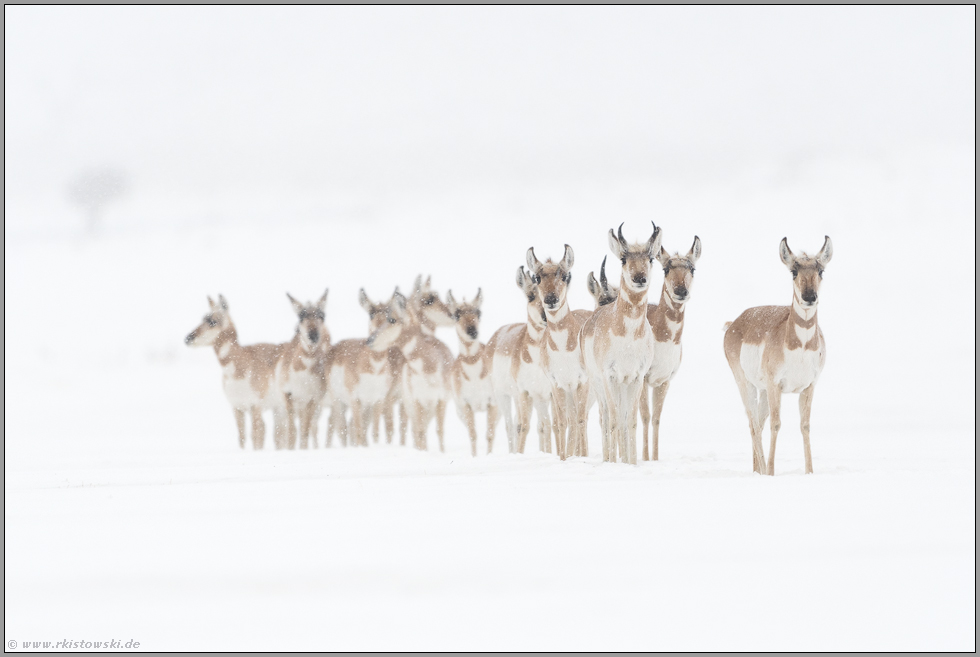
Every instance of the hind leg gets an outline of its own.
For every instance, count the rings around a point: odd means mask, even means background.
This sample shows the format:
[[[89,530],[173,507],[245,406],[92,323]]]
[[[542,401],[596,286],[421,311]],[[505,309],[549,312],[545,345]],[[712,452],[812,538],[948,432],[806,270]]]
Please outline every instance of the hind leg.
[[[236,425],[238,433],[240,448],[244,449],[246,441],[245,415],[245,411],[237,408],[233,409],[236,422]]]
[[[650,460],[648,445],[648,438],[650,418],[649,399],[649,383],[644,379],[639,405],[639,412],[642,424],[643,438],[643,454],[642,459],[646,461]]]
[[[768,401],[770,416],[770,425],[771,439],[769,456],[768,461],[768,475],[774,476],[774,465],[776,441],[779,430],[781,426],[780,415],[781,391],[776,384],[770,381],[768,384]]]
[[[252,438],[253,450],[258,450],[263,449],[264,445],[265,429],[265,424],[262,415],[261,409],[257,407],[252,407],[250,411],[252,419]]]
[[[497,421],[497,408],[493,403],[489,403],[487,410],[487,455],[492,453]]]
[[[439,400],[436,405],[436,427],[437,435],[439,440],[440,452],[444,452],[444,430],[446,410],[447,404],[445,400]]]

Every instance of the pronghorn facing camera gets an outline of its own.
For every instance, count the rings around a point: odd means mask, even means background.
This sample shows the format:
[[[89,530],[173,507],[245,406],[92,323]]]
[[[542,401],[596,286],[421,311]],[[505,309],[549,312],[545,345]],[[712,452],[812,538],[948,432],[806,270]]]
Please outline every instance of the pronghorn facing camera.
[[[664,279],[659,304],[648,304],[647,317],[652,329],[654,340],[654,357],[652,365],[644,381],[639,408],[643,426],[643,460],[650,460],[651,453],[648,449],[648,431],[651,419],[651,412],[648,406],[648,389],[652,389],[652,460],[659,460],[659,429],[664,400],[671,380],[679,368],[682,356],[681,338],[683,329],[685,307],[690,296],[696,264],[701,254],[701,241],[696,235],[693,244],[687,254],[682,256],[677,253],[671,256],[661,247],[657,259],[664,271]]]
[[[492,452],[497,416],[491,376],[491,363],[488,350],[478,339],[482,300],[482,290],[478,290],[474,299],[468,303],[463,299],[460,303],[456,302],[450,289],[447,293],[447,306],[456,323],[456,330],[460,345],[459,353],[453,364],[450,377],[454,399],[458,415],[466,426],[470,437],[473,457],[477,455],[477,436],[475,422],[475,412],[487,411],[487,454]]]
[[[372,314],[372,327],[377,326],[368,339],[350,339],[340,341],[329,350],[326,360],[328,388],[331,401],[331,415],[328,423],[327,442],[329,447],[334,432],[339,431],[342,443],[346,446],[348,438],[353,446],[367,446],[367,430],[373,415],[388,397],[392,383],[392,377],[388,349],[397,337],[407,320],[404,297],[396,290],[389,304],[372,304],[363,289],[359,293],[361,306],[376,308],[376,312]],[[351,416],[349,426],[344,417],[348,408]]]
[[[448,305],[441,300],[438,293],[431,285],[431,276],[426,277],[424,283],[420,274],[414,284],[412,293],[408,299],[408,308],[410,321],[418,325],[422,333],[433,337],[438,326],[446,327],[453,326],[455,322],[450,312]]]
[[[654,224],[652,236],[644,243],[628,244],[622,235],[622,224],[617,234],[611,229],[608,235],[610,250],[622,263],[622,273],[619,295],[613,303],[599,307],[583,327],[580,336],[585,361],[600,407],[603,432],[603,460],[614,461],[618,449],[624,462],[636,464],[635,431],[630,431],[645,377],[653,361],[654,339],[647,317],[647,301],[653,259],[660,252],[661,232]]]
[[[233,409],[238,431],[240,448],[246,447],[245,413],[250,412],[252,421],[252,439],[253,449],[262,449],[264,445],[265,425],[262,416],[263,410],[271,409],[274,415],[275,445],[277,449],[284,446],[286,430],[284,401],[275,381],[275,368],[283,352],[283,345],[259,344],[244,346],[239,345],[236,330],[229,313],[228,303],[223,296],[219,295],[217,304],[208,296],[210,310],[203,322],[185,337],[185,343],[192,347],[213,346],[222,370],[224,392]]]
[[[517,271],[516,281],[526,298],[526,323],[506,325],[498,329],[487,343],[487,349],[492,365],[491,373],[497,410],[504,417],[509,453],[523,452],[529,427],[532,405],[537,415],[537,426],[540,451],[550,453],[552,425],[550,409],[552,385],[540,365],[541,351],[547,319],[541,300],[529,274],[520,266]],[[514,419],[514,409],[517,415],[516,426]]]
[[[782,393],[798,393],[805,460],[805,473],[813,473],[810,445],[810,415],[814,389],[825,362],[826,353],[823,335],[817,323],[817,301],[824,269],[832,257],[833,249],[830,237],[826,237],[823,246],[815,256],[795,255],[790,249],[785,238],[780,242],[779,253],[782,261],[793,274],[793,300],[791,306],[762,306],[748,309],[726,327],[724,342],[725,355],[735,377],[750,424],[753,450],[753,471],[773,476],[777,434],[780,428],[780,406]],[[762,433],[767,416],[770,420],[771,440],[767,466],[763,450]]]
[[[288,448],[293,449],[296,445],[297,429],[296,425],[298,420],[299,445],[302,450],[308,447],[311,435],[314,449],[318,446],[316,435],[317,424],[326,390],[325,361],[330,345],[330,337],[325,325],[325,312],[328,290],[316,303],[303,304],[287,293],[288,298],[298,318],[296,333],[291,341],[285,344],[283,354],[276,367],[276,380],[285,400],[288,423]]]
[[[570,310],[567,300],[567,294],[572,275],[571,270],[574,263],[574,251],[566,244],[562,260],[556,263],[549,259],[543,263],[538,260],[532,246],[527,253],[527,264],[537,291],[542,300],[547,319],[542,347],[541,367],[551,381],[555,416],[556,447],[559,458],[563,460],[569,455],[588,456],[588,450],[586,429],[588,412],[589,381],[578,336],[590,313],[575,313]]]

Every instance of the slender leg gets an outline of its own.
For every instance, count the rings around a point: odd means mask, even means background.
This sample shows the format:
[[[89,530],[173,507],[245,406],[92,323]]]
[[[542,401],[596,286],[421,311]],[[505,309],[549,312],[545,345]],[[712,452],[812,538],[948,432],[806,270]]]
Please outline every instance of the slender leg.
[[[286,447],[289,449],[295,449],[297,437],[296,424],[297,415],[292,396],[288,393],[285,397],[285,416],[287,425],[287,436]]]
[[[518,405],[517,442],[516,449],[517,453],[523,454],[525,446],[527,435],[529,431],[531,408],[532,401],[528,393],[522,392],[518,399]]]
[[[488,455],[492,453],[497,421],[498,417],[497,406],[492,403],[489,403],[487,411],[487,453]]]
[[[567,456],[567,444],[566,440],[568,425],[567,401],[565,392],[562,388],[553,387],[552,397],[555,410],[555,416],[554,420],[556,427],[556,452],[560,460],[565,460]]]
[[[253,450],[258,450],[262,449],[264,445],[265,429],[265,424],[262,415],[261,409],[257,407],[251,407],[252,425],[252,438]]]
[[[553,420],[552,405],[549,398],[539,401],[535,407],[538,419],[537,426],[538,435],[545,445],[545,453],[552,453],[552,435],[555,429]],[[557,451],[557,433],[555,436],[556,442],[555,448]],[[528,412],[528,421],[530,421],[530,409]]]
[[[444,399],[437,402],[436,409],[436,427],[440,448],[440,452],[444,452],[444,437],[445,419],[447,403]]]
[[[767,386],[768,402],[770,413],[770,421],[771,439],[768,466],[768,475],[774,476],[774,465],[776,441],[780,425],[780,412],[781,392],[778,386],[775,382],[769,381]]]
[[[412,421],[414,436],[415,447],[420,450],[425,449],[424,441],[425,425],[423,424],[424,416],[424,411],[421,403],[416,401],[414,404],[414,415]]]
[[[299,429],[300,449],[308,449],[309,445],[310,424],[312,419],[313,407],[314,402],[308,402],[299,408],[299,417],[300,425]]]
[[[285,407],[273,409],[273,429],[276,440],[280,448],[288,448],[288,428],[287,424],[288,418]]]
[[[239,438],[239,442],[240,448],[244,449],[246,441],[245,416],[245,411],[237,408],[233,409]]]
[[[517,428],[515,425],[513,413],[514,411],[510,396],[504,395],[500,395],[497,400],[497,404],[498,412],[503,415],[505,431],[507,438],[507,445],[508,453],[514,453],[516,449],[516,444]]]
[[[811,384],[799,394],[799,403],[801,426],[801,431],[804,443],[805,469],[805,474],[813,474],[810,444],[810,418],[811,408],[814,390],[814,384]]]
[[[659,435],[660,421],[664,402],[670,383],[669,379],[653,387],[652,430],[652,460],[659,460]]]
[[[589,454],[587,428],[588,420],[588,407],[589,387],[589,383],[583,383],[578,386],[574,392],[575,417],[578,431],[578,455],[587,458]]]
[[[461,413],[469,434],[471,442],[471,446],[472,456],[477,457],[477,437],[474,414],[472,407],[467,403],[460,402],[462,405]]]
[[[640,400],[639,411],[642,424],[643,438],[643,460],[646,461],[650,460],[648,446],[648,435],[650,418],[648,384],[644,378]]]
[[[362,405],[361,401],[355,399],[351,407],[351,435],[350,437],[351,445],[355,447],[360,446],[364,419],[362,411]]]
[[[371,421],[373,441],[376,445],[379,441],[381,415],[378,411],[377,404],[371,407]]]
[[[386,439],[387,443],[391,444],[393,441],[395,429],[394,422],[394,399],[389,399],[386,403],[384,409],[384,415]]]

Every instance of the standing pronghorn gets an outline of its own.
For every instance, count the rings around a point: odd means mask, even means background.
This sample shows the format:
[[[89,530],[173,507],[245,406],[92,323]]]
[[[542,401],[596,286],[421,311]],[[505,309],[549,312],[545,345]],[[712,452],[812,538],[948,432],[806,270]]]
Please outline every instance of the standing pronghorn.
[[[536,257],[532,246],[527,253],[527,265],[539,296],[542,300],[547,319],[542,347],[541,367],[551,381],[555,415],[556,450],[560,459],[564,460],[568,455],[588,456],[586,429],[587,425],[589,382],[579,338],[580,329],[588,319],[589,311],[578,313],[570,311],[567,295],[574,258],[573,250],[566,243],[563,259],[555,264],[550,258],[543,264]]]
[[[508,439],[508,450],[512,453],[524,451],[526,437],[530,427],[530,418],[532,405],[537,415],[537,428],[541,452],[551,452],[551,383],[540,366],[542,345],[547,320],[542,303],[534,284],[522,266],[517,269],[516,281],[526,298],[526,323],[505,325],[496,331],[486,345],[492,365],[491,372],[497,412],[503,415]],[[513,409],[517,411],[517,425],[515,426]]]
[[[433,336],[423,333],[420,324],[411,320],[411,314],[407,309],[407,301],[397,291],[389,309],[388,323],[373,334],[367,343],[375,350],[387,350],[393,347],[399,348],[404,357],[404,365],[402,373],[402,402],[409,410],[416,449],[427,449],[427,427],[435,417],[440,450],[444,452],[444,423],[446,404],[450,396],[449,374],[453,361],[452,354],[444,344]]]
[[[450,377],[457,412],[469,432],[473,457],[477,455],[477,437],[474,413],[481,411],[487,411],[487,454],[492,453],[497,416],[491,376],[491,363],[488,349],[478,339],[482,300],[482,289],[478,291],[472,302],[467,303],[465,299],[457,304],[450,289],[447,293],[447,305],[456,323],[456,330],[460,344],[459,354],[453,364]]]
[[[603,416],[603,457],[605,461],[615,460],[617,448],[622,447],[621,459],[632,464],[636,463],[636,433],[630,430],[642,388],[642,383],[653,362],[654,338],[647,317],[647,302],[652,262],[660,250],[661,232],[654,224],[652,236],[643,244],[628,244],[622,235],[621,225],[617,236],[611,229],[608,235],[610,249],[623,266],[619,295],[613,303],[598,308],[582,328],[580,338],[586,365],[600,404],[600,412]]]
[[[312,434],[313,447],[317,448],[316,427],[326,392],[325,361],[330,345],[330,336],[325,325],[325,309],[328,291],[325,292],[316,304],[303,304],[286,293],[299,319],[294,339],[284,345],[283,353],[276,367],[276,381],[285,399],[288,427],[288,449],[295,449],[297,431],[296,422],[298,418],[300,449],[306,449]]]
[[[782,392],[799,393],[801,428],[804,443],[805,473],[813,473],[809,437],[811,404],[815,385],[825,363],[826,351],[822,332],[817,324],[818,293],[824,269],[832,258],[833,248],[829,236],[816,256],[793,255],[784,237],[779,246],[781,261],[792,271],[794,292],[792,306],[767,306],[751,308],[745,311],[733,322],[726,324],[724,343],[726,357],[734,375],[749,419],[753,448],[753,471],[773,476],[776,440],[780,425],[780,406]],[[771,441],[767,468],[762,443],[762,432],[767,416],[770,416]]]
[[[237,332],[228,310],[228,304],[223,295],[219,295],[217,304],[208,296],[210,310],[203,322],[185,337],[185,343],[190,346],[213,346],[222,370],[224,392],[233,409],[238,430],[240,448],[245,448],[245,412],[251,412],[253,449],[262,449],[264,445],[265,426],[262,416],[263,410],[272,409],[274,417],[274,442],[277,449],[284,447],[286,431],[284,401],[275,381],[275,368],[283,352],[283,345],[261,344],[242,346],[238,343]]]
[[[651,455],[648,449],[648,430],[651,419],[651,412],[648,406],[648,389],[652,389],[652,460],[659,460],[659,429],[664,400],[671,380],[679,368],[682,356],[681,338],[683,330],[685,304],[689,299],[696,264],[701,254],[701,242],[696,235],[692,247],[684,257],[676,253],[672,257],[661,247],[657,259],[664,271],[664,281],[659,304],[648,304],[647,317],[652,329],[654,340],[654,358],[652,366],[644,380],[639,409],[643,425],[643,460],[650,460]]]
[[[396,290],[389,304],[373,305],[362,288],[358,294],[362,307],[369,310],[373,332],[369,338],[341,340],[327,352],[326,367],[329,394],[331,401],[331,412],[327,432],[327,446],[330,446],[334,431],[339,431],[342,443],[346,446],[348,435],[353,446],[367,446],[367,432],[372,416],[386,399],[391,388],[393,375],[391,371],[388,349],[389,345],[380,346],[372,341],[380,330],[389,324],[402,325],[405,321],[405,298]],[[351,412],[350,426],[346,422],[344,416],[348,408]]]

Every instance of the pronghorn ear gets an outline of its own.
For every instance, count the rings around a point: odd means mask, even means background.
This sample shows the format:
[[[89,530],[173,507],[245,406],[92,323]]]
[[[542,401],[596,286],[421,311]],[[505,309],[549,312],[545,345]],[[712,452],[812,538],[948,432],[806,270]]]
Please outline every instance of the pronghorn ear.
[[[228,303],[221,293],[220,295],[219,293],[218,299],[221,309],[227,311],[229,307],[228,308]]]
[[[593,298],[598,299],[601,293],[601,288],[598,282],[595,277],[593,272],[590,272],[587,278],[587,287],[590,294]]]
[[[359,291],[358,299],[361,306],[365,311],[369,312],[373,309],[373,305],[362,287]]]
[[[217,307],[217,306],[213,299],[208,294],[207,298],[209,305],[209,306],[212,311],[218,308]]]
[[[662,244],[662,230],[656,226],[654,222],[651,222],[654,231],[648,241],[648,252],[652,255],[656,254],[659,259],[659,254],[662,249],[661,242]]]
[[[427,288],[431,287],[431,275],[428,275],[425,282],[425,288]]]
[[[413,294],[421,292],[422,286],[422,276],[423,275],[419,274],[416,279],[413,286]]]
[[[450,290],[447,290],[447,302],[446,304],[450,314],[452,315],[456,313],[457,309],[457,304],[455,300],[450,289]]]
[[[701,255],[701,242],[698,236],[695,236],[692,246],[687,255],[688,259],[693,263],[697,262]]]
[[[527,252],[526,256],[526,260],[528,269],[531,274],[535,273],[540,266],[541,265],[540,261],[536,258],[533,247],[530,247]]]
[[[406,314],[407,310],[407,301],[397,288],[396,288],[391,300],[391,305],[398,316],[403,318]]]
[[[287,296],[293,307],[295,312],[300,315],[304,308],[303,304],[298,301],[294,298],[287,292]]]
[[[784,237],[781,241],[779,247],[779,252],[782,262],[789,268],[791,268],[795,262],[795,257],[788,245],[787,238]]]
[[[570,270],[573,266],[574,262],[574,253],[571,247],[567,244],[564,245],[565,249],[563,259],[561,264],[566,272]]]
[[[669,254],[661,247],[657,253],[656,258],[661,265],[666,267],[669,261]]]
[[[318,301],[316,305],[319,310],[325,311],[327,300],[329,289],[326,289],[322,296]]]
[[[471,304],[475,309],[479,310],[482,305],[483,300],[482,293],[482,288],[478,288],[478,291]]]
[[[825,241],[819,253],[817,254],[816,259],[820,265],[824,266],[829,263],[833,255],[833,248],[831,240],[829,236],[825,236]]]
[[[624,250],[613,229],[610,229],[608,235],[608,240],[610,249],[617,259],[622,259]]]
[[[516,275],[516,282],[519,288],[526,294],[528,294],[533,286],[529,277],[526,273],[524,267],[522,266],[518,268]]]

